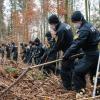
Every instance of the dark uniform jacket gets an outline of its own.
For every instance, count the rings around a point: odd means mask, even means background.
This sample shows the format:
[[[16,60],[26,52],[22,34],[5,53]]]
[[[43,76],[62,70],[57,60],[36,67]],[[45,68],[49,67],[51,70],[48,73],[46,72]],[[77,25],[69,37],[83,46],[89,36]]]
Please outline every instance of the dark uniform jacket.
[[[73,39],[73,34],[71,30],[71,26],[67,24],[63,23],[60,22],[56,27],[56,31],[55,29],[56,33],[56,37],[57,35],[56,42],[53,48],[50,52],[50,53],[60,51],[58,50],[62,50],[64,52],[69,48],[72,43]]]
[[[67,59],[71,54],[72,53],[76,51],[80,48],[82,48],[82,49],[87,55],[90,51],[91,52],[98,50],[98,44],[100,40],[100,36],[99,31],[97,31],[95,27],[91,24],[87,22],[84,22],[78,32],[79,36],[73,43],[70,47],[66,52],[65,55]]]

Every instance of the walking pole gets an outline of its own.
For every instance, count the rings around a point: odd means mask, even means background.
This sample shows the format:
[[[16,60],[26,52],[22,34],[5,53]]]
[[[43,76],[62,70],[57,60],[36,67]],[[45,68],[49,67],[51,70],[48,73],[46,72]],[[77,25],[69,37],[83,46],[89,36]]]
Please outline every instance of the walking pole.
[[[94,83],[93,96],[93,98],[95,98],[96,92],[97,83],[99,72],[100,60],[100,52],[99,55],[98,62],[97,66],[96,75]]]

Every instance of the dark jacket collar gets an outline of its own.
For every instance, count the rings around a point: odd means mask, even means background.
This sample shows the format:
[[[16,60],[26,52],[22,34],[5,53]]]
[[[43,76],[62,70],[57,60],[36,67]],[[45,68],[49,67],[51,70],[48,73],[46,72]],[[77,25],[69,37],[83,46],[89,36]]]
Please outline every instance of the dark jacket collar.
[[[56,25],[55,30],[56,32],[61,24],[61,22],[60,22]]]
[[[80,28],[86,23],[88,22],[85,20],[83,20]]]

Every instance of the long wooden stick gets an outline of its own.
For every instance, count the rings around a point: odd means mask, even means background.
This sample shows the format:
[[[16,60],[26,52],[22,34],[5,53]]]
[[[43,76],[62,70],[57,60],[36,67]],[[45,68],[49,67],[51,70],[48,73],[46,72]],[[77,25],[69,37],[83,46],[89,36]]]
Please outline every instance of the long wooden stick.
[[[46,65],[51,64],[57,62],[62,61],[62,59],[57,59],[59,60],[56,60],[49,62],[37,65],[33,66],[30,66],[25,69],[22,73],[16,80],[15,82],[14,82],[6,89],[0,94],[0,98],[8,91],[15,85],[21,80],[19,79],[21,79],[25,76],[28,71],[34,68],[40,67]],[[73,58],[78,56],[84,53],[79,53],[81,54],[77,54],[70,57]]]

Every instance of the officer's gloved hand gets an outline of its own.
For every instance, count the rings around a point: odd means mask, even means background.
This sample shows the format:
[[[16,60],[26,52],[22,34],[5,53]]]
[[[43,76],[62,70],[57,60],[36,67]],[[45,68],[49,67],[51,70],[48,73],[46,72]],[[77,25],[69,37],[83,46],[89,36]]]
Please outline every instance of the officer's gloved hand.
[[[65,53],[63,57],[63,62],[67,61],[68,59],[69,61],[70,55],[70,54],[66,52]]]
[[[50,56],[52,53],[52,49],[48,51],[47,56]]]
[[[70,59],[68,58],[70,57],[65,56],[64,55],[62,61],[64,62]]]
[[[41,58],[41,63],[45,62],[45,60],[47,57],[47,53],[45,53]]]

